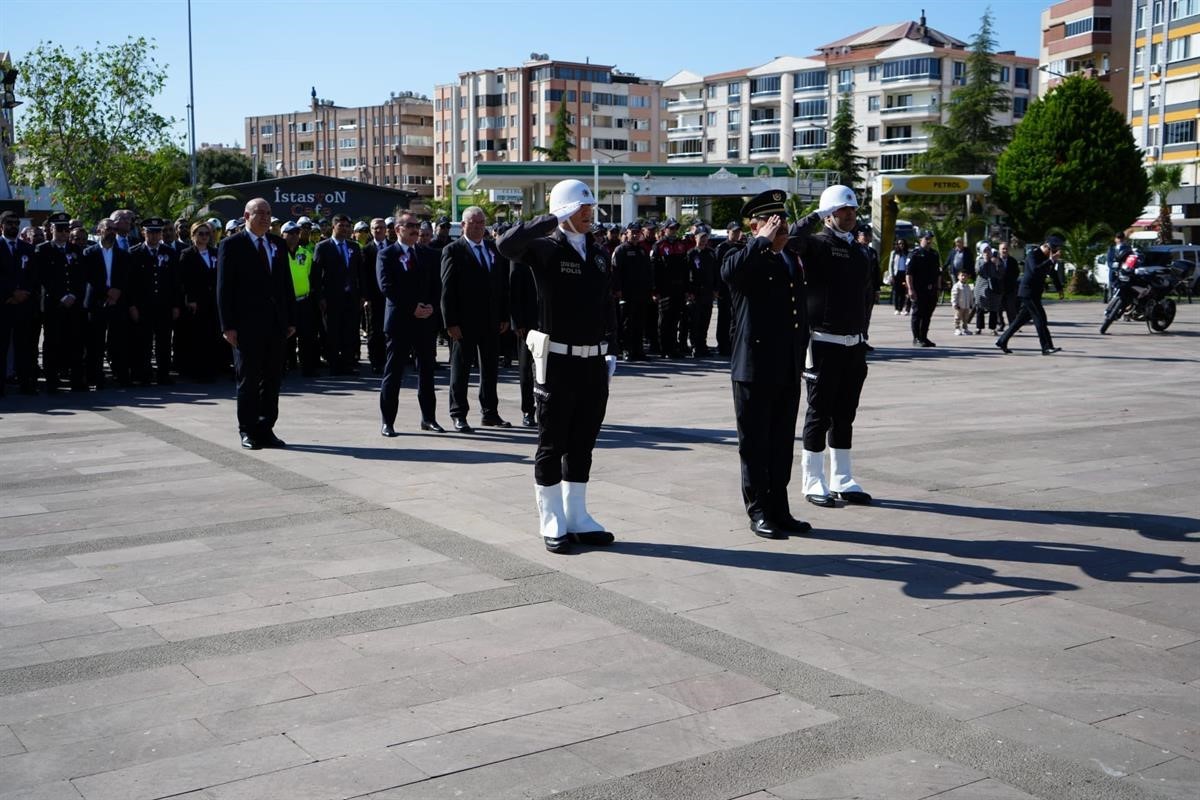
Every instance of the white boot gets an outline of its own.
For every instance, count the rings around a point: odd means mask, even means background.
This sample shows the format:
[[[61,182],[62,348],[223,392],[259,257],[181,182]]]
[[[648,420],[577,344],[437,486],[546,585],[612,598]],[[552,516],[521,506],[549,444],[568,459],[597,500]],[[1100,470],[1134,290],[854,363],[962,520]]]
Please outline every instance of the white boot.
[[[816,452],[804,450],[802,454],[803,490],[806,500],[815,505],[828,507],[834,505],[833,499],[830,497],[824,474],[824,451]]]
[[[835,495],[849,503],[862,504],[867,504],[871,503],[871,498],[855,480],[852,476],[852,463],[849,449],[830,448],[831,456],[831,487]]]
[[[566,522],[566,529],[574,540],[582,544],[601,545],[612,544],[613,536],[605,531],[604,527],[587,512],[586,499],[587,483],[564,481],[562,485]]]
[[[535,484],[535,498],[539,514],[540,530],[547,548],[553,552],[563,552],[569,548],[569,542],[564,507],[563,494],[560,484],[545,486]]]

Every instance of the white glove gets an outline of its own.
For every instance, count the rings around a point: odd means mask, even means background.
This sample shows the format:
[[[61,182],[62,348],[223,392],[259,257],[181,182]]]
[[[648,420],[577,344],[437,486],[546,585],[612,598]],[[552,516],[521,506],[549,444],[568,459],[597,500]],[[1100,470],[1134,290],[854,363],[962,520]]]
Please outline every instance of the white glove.
[[[617,359],[615,355],[606,355],[605,357],[608,379],[611,380],[615,373],[617,368]]]
[[[560,223],[566,220],[578,212],[582,205],[580,202],[572,202],[555,212],[555,215]]]

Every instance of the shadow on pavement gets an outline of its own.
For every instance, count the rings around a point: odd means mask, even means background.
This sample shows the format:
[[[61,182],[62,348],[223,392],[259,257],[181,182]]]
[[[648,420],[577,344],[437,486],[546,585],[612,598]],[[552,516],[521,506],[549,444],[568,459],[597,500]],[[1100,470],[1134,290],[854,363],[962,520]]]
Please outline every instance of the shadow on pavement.
[[[494,453],[476,450],[445,449],[435,450],[407,448],[401,445],[394,447],[371,447],[332,445],[323,445],[288,443],[287,451],[334,455],[367,460],[468,464],[507,462],[517,463],[531,462],[531,458],[519,455],[506,453]]]
[[[1081,526],[1134,531],[1146,538],[1162,541],[1189,541],[1200,542],[1200,519],[1156,514],[1095,511],[1009,509],[966,506],[956,504],[898,500],[877,499],[874,505],[883,508],[988,520],[1028,522],[1035,524],[1067,524]]]

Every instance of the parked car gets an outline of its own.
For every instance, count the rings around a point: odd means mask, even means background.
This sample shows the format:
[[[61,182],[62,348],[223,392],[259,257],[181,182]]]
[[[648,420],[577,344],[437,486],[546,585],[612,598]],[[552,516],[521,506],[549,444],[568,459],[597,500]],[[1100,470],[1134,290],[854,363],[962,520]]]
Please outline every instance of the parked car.
[[[1200,245],[1192,244],[1172,244],[1170,245],[1152,245],[1135,248],[1143,260],[1143,266],[1166,266],[1175,261],[1184,261],[1197,266],[1193,270],[1185,293],[1189,298],[1200,294]],[[1108,295],[1108,270],[1106,254],[1101,254],[1096,260],[1095,280],[1104,288],[1106,299]]]

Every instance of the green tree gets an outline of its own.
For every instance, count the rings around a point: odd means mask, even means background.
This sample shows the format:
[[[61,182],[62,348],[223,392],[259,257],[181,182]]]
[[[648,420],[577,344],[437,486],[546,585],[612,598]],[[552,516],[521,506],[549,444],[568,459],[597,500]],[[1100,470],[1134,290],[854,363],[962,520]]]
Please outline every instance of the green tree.
[[[841,183],[852,188],[861,188],[863,160],[857,156],[857,149],[855,145],[855,135],[859,128],[855,123],[852,101],[849,94],[845,94],[838,100],[838,109],[831,127],[833,137],[827,149],[818,156],[817,161],[821,168],[838,171]]]
[[[217,184],[225,185],[248,182],[254,180],[252,160],[242,152],[234,150],[205,149],[197,151],[197,183],[207,186]],[[260,163],[260,178],[270,177],[270,173],[263,174],[265,165]]]
[[[716,197],[712,199],[711,204],[712,218],[711,223],[715,230],[724,230],[730,221],[741,221],[740,211],[745,201],[740,197],[733,196],[731,197]],[[627,223],[634,220],[626,220]]]
[[[75,215],[94,220],[104,204],[131,187],[120,185],[123,155],[150,152],[167,143],[172,120],[153,111],[152,102],[165,85],[166,69],[153,59],[154,44],[139,36],[118,44],[69,53],[60,46],[42,42],[19,63],[28,105],[17,126],[15,148],[18,154],[15,181],[38,188],[51,185],[53,196]]]
[[[534,146],[532,150],[545,156],[545,160],[556,162],[565,162],[572,161],[571,151],[575,149],[570,126],[570,116],[565,102],[560,105],[555,117],[553,139],[548,147]]]
[[[1182,165],[1169,165],[1158,163],[1150,171],[1148,177],[1148,187],[1159,204],[1159,213],[1156,224],[1160,240],[1163,244],[1172,242],[1173,234],[1170,207],[1168,200],[1170,194],[1182,186],[1183,170]]]
[[[1103,223],[1091,224],[1082,222],[1065,229],[1055,228],[1047,231],[1061,236],[1064,241],[1062,248],[1063,260],[1075,267],[1067,290],[1073,294],[1080,295],[1092,294],[1099,290],[1092,274],[1096,257],[1106,251],[1113,234],[1112,229]]]
[[[946,124],[936,123],[925,125],[929,135],[929,150],[912,160],[911,171],[918,172],[953,174],[990,174],[994,172],[997,158],[1010,139],[1011,128],[994,123],[995,116],[1009,110],[1011,101],[1008,92],[994,79],[999,68],[993,56],[995,45],[992,14],[989,6],[981,19],[979,30],[970,43],[970,52],[966,59],[966,84],[954,91],[948,104],[948,116]]]
[[[1081,222],[1091,225],[1103,223],[1113,230],[1125,230],[1148,203],[1147,177],[1142,165],[1142,156],[1122,115],[1112,107],[1111,97],[1097,80],[1072,75],[1031,106],[998,162],[993,196],[998,206],[1007,214],[1016,234],[1026,241],[1039,241],[1049,228],[1068,229]]]

